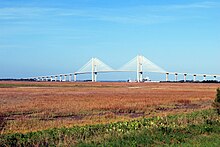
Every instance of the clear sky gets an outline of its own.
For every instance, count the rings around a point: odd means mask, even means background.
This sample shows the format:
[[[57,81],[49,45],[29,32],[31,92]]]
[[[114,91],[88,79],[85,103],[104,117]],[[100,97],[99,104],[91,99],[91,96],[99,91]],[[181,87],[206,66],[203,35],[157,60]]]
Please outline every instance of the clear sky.
[[[5,78],[10,77],[15,78],[64,73],[68,73],[76,71],[88,61],[92,57],[97,57],[114,68],[118,68],[133,58],[138,54],[142,54],[156,64],[168,71],[172,71],[196,73],[211,73],[220,74],[220,0],[214,0],[131,0],[31,0],[0,0],[0,78]],[[113,74],[109,74],[105,77],[120,76]]]

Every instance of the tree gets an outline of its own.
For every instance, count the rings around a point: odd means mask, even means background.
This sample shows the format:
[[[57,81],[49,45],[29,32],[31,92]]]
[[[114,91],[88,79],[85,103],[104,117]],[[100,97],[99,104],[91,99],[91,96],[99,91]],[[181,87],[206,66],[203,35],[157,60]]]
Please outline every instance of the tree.
[[[216,97],[213,103],[213,106],[216,110],[219,115],[220,115],[220,88],[218,88],[217,91]]]

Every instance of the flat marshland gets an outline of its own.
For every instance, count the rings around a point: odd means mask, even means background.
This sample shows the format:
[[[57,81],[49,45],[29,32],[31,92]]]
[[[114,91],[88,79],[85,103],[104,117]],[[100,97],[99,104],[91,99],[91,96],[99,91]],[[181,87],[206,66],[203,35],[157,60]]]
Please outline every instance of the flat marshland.
[[[156,117],[166,117],[174,115],[187,115],[194,112],[205,111],[210,111],[211,105],[215,97],[217,88],[220,87],[220,84],[179,83],[113,83],[109,82],[103,83],[95,83],[87,82],[83,83],[71,82],[0,82],[0,126],[2,138],[10,134],[20,133],[21,134],[27,134],[31,132],[39,132],[50,129],[58,129],[63,128],[68,129],[81,127],[85,128],[89,126],[94,126],[100,125],[100,128],[110,124],[115,124],[122,122],[138,122],[143,119],[150,119]],[[64,145],[82,143],[86,143],[81,140],[77,142],[77,136],[75,139],[67,137],[66,141],[60,141],[53,143]],[[90,141],[84,137],[83,139],[88,143],[92,143],[96,142],[103,143],[101,137],[96,137],[95,141]],[[137,139],[141,133],[145,133],[139,131],[140,134],[136,135]],[[105,138],[115,138],[110,135],[107,137]],[[216,116],[213,116],[213,118],[220,119]],[[115,145],[110,141],[110,145]],[[115,146],[121,145],[120,142]],[[124,143],[126,145],[132,145]]]

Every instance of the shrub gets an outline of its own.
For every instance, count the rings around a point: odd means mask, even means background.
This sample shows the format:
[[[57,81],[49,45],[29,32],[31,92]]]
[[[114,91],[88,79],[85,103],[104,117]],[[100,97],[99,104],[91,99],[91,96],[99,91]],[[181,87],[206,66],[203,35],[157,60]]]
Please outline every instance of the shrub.
[[[220,115],[220,88],[218,88],[217,91],[216,97],[213,103],[213,106],[216,110],[219,115]]]

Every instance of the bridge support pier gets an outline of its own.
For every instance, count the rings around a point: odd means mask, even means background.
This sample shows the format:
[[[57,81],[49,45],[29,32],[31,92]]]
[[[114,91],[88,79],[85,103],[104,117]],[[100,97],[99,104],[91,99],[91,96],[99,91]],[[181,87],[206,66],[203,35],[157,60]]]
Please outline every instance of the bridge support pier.
[[[202,80],[206,81],[206,75],[203,75],[204,79]]]
[[[62,82],[62,75],[60,75],[60,82]]]
[[[187,74],[185,72],[184,77],[184,82],[186,82],[186,78]]]
[[[64,75],[64,80],[66,83],[67,79],[67,75]]]
[[[137,82],[142,82],[143,80],[143,56],[137,56]]]
[[[77,74],[74,74],[74,82],[78,81],[77,80]]]
[[[97,69],[96,60],[95,58],[92,58],[92,82],[96,82],[97,80],[97,70],[96,67]]]
[[[194,77],[193,81],[196,82],[196,76],[198,75],[193,75]]]
[[[138,70],[137,73],[137,82],[140,82],[140,78]]]
[[[73,81],[72,80],[72,74],[70,74],[69,77],[69,82]]]
[[[169,73],[166,73],[166,82],[170,81],[169,80]]]
[[[92,72],[92,82],[97,82],[97,72]]]
[[[97,82],[97,72],[95,72],[94,75],[94,82]]]
[[[95,80],[94,76],[95,78],[94,73],[95,72],[92,72],[92,82],[95,82],[94,78]]]
[[[214,76],[214,81],[217,81],[217,76]]]
[[[143,82],[143,72],[138,72],[137,79],[138,82]]]
[[[179,81],[178,80],[178,73],[175,73],[175,82]]]

